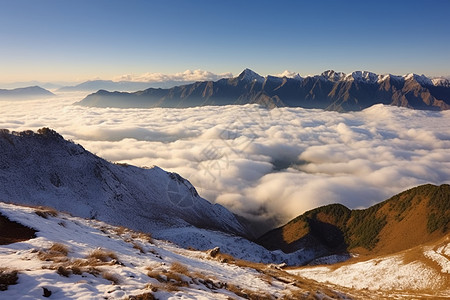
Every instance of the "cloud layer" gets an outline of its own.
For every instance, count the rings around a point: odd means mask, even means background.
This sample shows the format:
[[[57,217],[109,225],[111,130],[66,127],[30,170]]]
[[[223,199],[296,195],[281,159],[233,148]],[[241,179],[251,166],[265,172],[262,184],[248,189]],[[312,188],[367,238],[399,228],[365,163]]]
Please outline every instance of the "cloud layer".
[[[67,138],[75,140],[89,150],[106,159],[143,166],[157,165],[167,170],[177,172],[195,185],[201,195],[210,201],[220,203],[237,213],[256,220],[277,220],[282,223],[318,205],[339,202],[351,208],[367,207],[410,187],[425,183],[441,184],[450,180],[450,111],[439,112],[419,111],[381,105],[377,105],[363,111],[343,114],[318,110],[309,110],[298,108],[283,108],[267,110],[254,105],[179,109],[144,109],[90,108],[70,105],[84,95],[66,94],[56,100],[1,102],[0,127],[15,130],[36,129],[46,126],[53,128]]]
[[[202,70],[196,69],[198,70],[187,70],[183,72],[179,72],[174,74],[152,73],[146,73],[138,75],[132,74],[128,74],[119,76],[113,79],[116,81],[124,81],[147,82],[154,82],[179,81],[183,82],[184,81],[188,82],[197,81],[216,81],[222,78],[229,78],[233,76],[232,73],[228,73],[216,74],[208,71]]]

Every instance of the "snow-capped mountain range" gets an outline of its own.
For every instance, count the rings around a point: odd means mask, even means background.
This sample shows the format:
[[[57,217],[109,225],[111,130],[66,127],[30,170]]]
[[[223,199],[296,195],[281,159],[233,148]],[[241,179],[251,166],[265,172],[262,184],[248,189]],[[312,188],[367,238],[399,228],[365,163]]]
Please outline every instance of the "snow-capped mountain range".
[[[429,78],[424,75],[410,74],[400,76],[389,74],[380,75],[366,71],[356,71],[349,74],[328,70],[319,75],[309,76],[303,78],[298,74],[290,77],[262,76],[249,69],[245,69],[239,76],[212,81],[198,82],[166,89],[157,89],[151,88],[133,93],[100,91],[89,95],[77,104],[88,106],[105,107],[190,107],[206,105],[224,105],[257,103],[271,108],[279,106],[314,108],[341,111],[348,111],[361,110],[379,103],[410,108],[440,110],[450,109],[450,84],[448,79],[442,78]]]

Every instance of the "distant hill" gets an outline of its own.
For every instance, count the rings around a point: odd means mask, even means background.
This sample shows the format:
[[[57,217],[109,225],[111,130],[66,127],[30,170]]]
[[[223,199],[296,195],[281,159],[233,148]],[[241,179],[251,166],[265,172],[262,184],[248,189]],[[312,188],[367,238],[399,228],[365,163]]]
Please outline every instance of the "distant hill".
[[[350,251],[355,253],[366,254],[387,254],[409,249],[422,244],[439,239],[450,232],[450,185],[446,184],[439,186],[427,184],[403,192],[385,201],[366,209],[360,210],[351,210],[341,204],[333,204],[314,209],[299,216],[283,226],[269,232],[258,239],[258,243],[271,250],[281,249],[286,252],[291,252],[303,248],[311,247],[324,250],[330,254]]]
[[[12,89],[0,89],[0,99],[29,99],[46,97],[50,96],[54,96],[56,95],[49,91],[38,86],[33,86],[29,87],[20,88]]]
[[[1,83],[0,86],[1,89],[12,89],[24,87],[34,86],[38,86],[48,90],[54,90],[60,88],[66,84],[68,84],[69,83],[53,82],[46,82],[34,80],[30,81],[22,81],[6,83]]]
[[[179,108],[209,105],[225,105],[257,103],[270,108],[287,106],[292,107],[315,108],[339,111],[354,111],[361,110],[376,104],[384,104],[419,109],[442,110],[450,109],[450,82],[445,78],[431,79],[423,75],[409,74],[404,76],[386,75],[379,75],[365,71],[357,71],[350,74],[339,73],[331,70],[325,72],[320,75],[310,76],[303,78],[298,75],[292,78],[271,76],[263,77],[246,68],[238,77],[209,81],[197,82],[167,89],[161,89],[149,88],[145,90],[133,93],[117,92],[109,92],[104,89],[89,95],[77,104],[86,106],[103,107],[126,107],[147,108],[154,107]]]

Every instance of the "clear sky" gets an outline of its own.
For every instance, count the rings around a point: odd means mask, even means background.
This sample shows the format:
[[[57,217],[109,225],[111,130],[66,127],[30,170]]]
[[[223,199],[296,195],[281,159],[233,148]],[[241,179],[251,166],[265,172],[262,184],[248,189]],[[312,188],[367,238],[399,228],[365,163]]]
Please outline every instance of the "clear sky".
[[[137,74],[158,72],[168,74],[199,69],[220,73],[231,72],[236,75],[247,66],[262,75],[282,73],[285,69],[298,72],[302,75],[317,74],[329,69],[346,72],[365,70],[381,73],[403,74],[411,72],[435,76],[450,75],[450,0],[332,1],[252,1],[234,0],[220,1],[172,0],[156,1],[122,0],[72,0],[0,0],[0,82],[33,80],[48,81],[79,81],[96,78],[109,79],[125,74]]]

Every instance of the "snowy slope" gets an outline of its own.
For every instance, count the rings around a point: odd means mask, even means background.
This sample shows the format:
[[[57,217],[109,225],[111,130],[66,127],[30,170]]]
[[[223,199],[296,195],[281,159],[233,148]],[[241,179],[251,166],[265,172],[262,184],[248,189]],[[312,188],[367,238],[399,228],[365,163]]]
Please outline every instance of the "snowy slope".
[[[84,150],[81,146],[67,141],[54,131],[47,131],[43,134],[27,132],[13,134],[3,133],[0,137],[0,200],[9,202],[49,206],[84,217],[98,219],[144,231],[156,231],[161,228],[174,227],[196,226],[215,229],[238,234],[245,234],[245,230],[232,213],[219,205],[214,205],[199,196],[193,186],[186,180],[174,173],[169,173],[157,167],[146,169],[138,168],[133,166],[112,164]]]
[[[36,214],[37,208],[23,207],[0,202],[0,213],[11,220],[38,230],[35,238],[22,242],[0,246],[0,263],[2,272],[18,272],[18,281],[13,285],[8,285],[6,291],[0,291],[0,299],[43,299],[44,291],[51,292],[50,299],[135,299],[131,296],[150,294],[158,299],[237,299],[246,298],[271,299],[275,298],[294,299],[304,298],[309,295],[316,295],[323,299],[347,298],[345,294],[337,292],[314,282],[303,279],[299,280],[294,276],[266,265],[225,262],[218,255],[215,259],[205,252],[185,250],[167,242],[149,239],[146,235],[123,228],[112,226],[102,222],[73,217],[63,213],[56,213],[43,217]]]
[[[341,264],[330,266],[316,266],[289,270],[290,273],[306,277],[320,282],[324,282],[361,291],[366,290],[380,293],[385,295],[391,293],[407,295],[415,295],[450,298],[450,237],[448,236],[443,239],[430,245],[422,246],[405,251],[392,255],[378,257],[370,259],[354,259]]]
[[[241,80],[244,81],[252,82],[255,81],[261,83],[263,83],[265,79],[261,76],[255,72],[247,68],[237,77]]]

